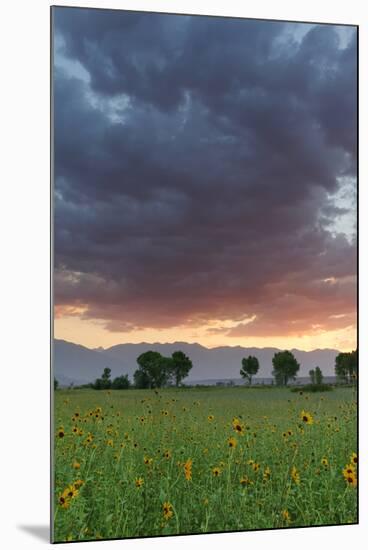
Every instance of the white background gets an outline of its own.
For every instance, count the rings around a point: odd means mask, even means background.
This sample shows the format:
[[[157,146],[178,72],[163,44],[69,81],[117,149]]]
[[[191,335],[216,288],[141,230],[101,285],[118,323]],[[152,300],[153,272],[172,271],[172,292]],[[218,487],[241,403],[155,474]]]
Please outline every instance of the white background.
[[[46,547],[49,515],[49,221],[49,0],[9,0],[1,3],[0,124],[1,153],[0,208],[1,299],[0,304],[1,346],[0,409],[1,413],[0,448],[0,540],[4,549]],[[251,2],[204,0],[98,1],[64,2],[60,0],[57,4],[210,14],[360,24],[360,324],[360,526],[318,528],[150,539],[127,541],[95,542],[93,548],[123,546],[128,549],[205,547],[231,545],[232,549],[247,547],[260,549],[280,547],[285,550],[293,548],[361,548],[368,535],[368,473],[367,466],[368,436],[367,347],[365,338],[367,334],[367,186],[367,79],[368,25],[364,10],[365,1],[313,0],[258,0]]]

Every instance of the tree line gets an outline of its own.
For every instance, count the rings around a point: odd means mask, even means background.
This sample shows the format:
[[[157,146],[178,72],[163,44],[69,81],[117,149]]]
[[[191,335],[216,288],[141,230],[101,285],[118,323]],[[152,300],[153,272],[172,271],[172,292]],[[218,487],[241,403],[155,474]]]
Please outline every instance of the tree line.
[[[286,350],[275,353],[272,360],[273,368],[272,374],[275,380],[276,385],[283,386],[287,386],[290,380],[295,380],[297,374],[300,368],[300,366],[292,352]],[[350,352],[342,352],[337,355],[335,361],[335,374],[339,382],[350,383],[357,379],[358,359],[357,354],[357,350]],[[250,356],[242,359],[242,367],[239,374],[251,385],[253,376],[256,375],[259,369],[259,362],[256,356]],[[316,368],[309,371],[310,380],[312,385],[319,386],[323,385],[323,373],[318,365]]]
[[[299,371],[300,366],[292,352],[286,350],[275,353],[272,360],[273,368],[272,374],[275,380],[276,385],[281,385],[286,386],[290,380],[294,380],[298,371]],[[259,369],[259,362],[257,357],[253,356],[249,356],[242,359],[242,367],[239,374],[251,385],[253,376],[257,374]]]
[[[111,369],[107,367],[103,370],[101,377],[96,379],[93,383],[84,386],[98,390],[109,389],[129,389],[132,385],[136,388],[141,389],[159,388],[167,386],[179,386],[188,375],[193,365],[189,357],[181,351],[175,351],[169,358],[155,351],[146,351],[137,358],[138,369],[133,373],[133,385],[127,376],[123,374],[111,380]],[[290,380],[294,380],[300,368],[300,365],[291,351],[286,350],[275,353],[272,360],[273,368],[272,374],[277,386],[287,386]],[[339,382],[351,384],[357,379],[357,368],[358,363],[357,350],[350,352],[342,352],[337,355],[335,361],[335,373]],[[249,356],[242,359],[240,373],[243,379],[251,386],[253,377],[258,373],[259,367],[258,357]],[[323,382],[323,374],[319,366],[309,371],[312,386],[321,386]],[[54,389],[58,388],[58,381],[54,379]]]
[[[148,351],[141,354],[137,359],[138,369],[133,373],[133,385],[126,373],[113,379],[111,377],[111,368],[105,367],[100,378],[97,378],[93,383],[82,386],[98,390],[121,389],[128,389],[132,387],[139,389],[144,389],[159,388],[170,385],[179,386],[188,374],[193,365],[191,360],[181,351],[175,351],[170,357],[166,357],[155,351]],[[58,388],[58,383],[56,379],[54,382],[54,389]]]

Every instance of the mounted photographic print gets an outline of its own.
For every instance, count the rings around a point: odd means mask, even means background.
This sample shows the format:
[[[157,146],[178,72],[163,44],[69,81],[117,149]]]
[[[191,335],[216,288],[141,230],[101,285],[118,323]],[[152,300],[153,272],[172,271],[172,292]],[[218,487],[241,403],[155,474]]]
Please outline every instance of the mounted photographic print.
[[[358,454],[357,437],[357,80],[358,30],[357,26],[84,8],[52,7],[52,51],[53,342],[52,355],[52,541],[59,542],[355,524],[357,517]]]

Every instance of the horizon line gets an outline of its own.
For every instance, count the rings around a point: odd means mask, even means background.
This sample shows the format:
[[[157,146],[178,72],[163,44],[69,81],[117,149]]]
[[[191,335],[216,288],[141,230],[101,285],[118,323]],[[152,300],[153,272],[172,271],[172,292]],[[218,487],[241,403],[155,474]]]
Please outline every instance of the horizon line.
[[[208,347],[198,342],[189,342],[177,340],[170,342],[146,342],[144,341],[136,343],[132,342],[124,342],[119,344],[115,344],[106,348],[102,346],[96,346],[95,348],[91,348],[86,345],[72,341],[54,337],[53,341],[65,342],[71,344],[83,347],[91,351],[107,351],[112,348],[123,345],[130,345],[134,346],[147,345],[171,345],[175,344],[196,345],[208,350],[212,350],[222,348],[226,348],[235,349],[235,348],[263,350],[270,349],[285,350],[287,349],[309,353],[317,351],[324,351],[328,350],[341,353],[340,349],[327,347],[325,348],[315,348],[308,350],[293,347],[291,348],[282,348],[273,346],[259,347],[255,346],[229,345],[223,345]]]

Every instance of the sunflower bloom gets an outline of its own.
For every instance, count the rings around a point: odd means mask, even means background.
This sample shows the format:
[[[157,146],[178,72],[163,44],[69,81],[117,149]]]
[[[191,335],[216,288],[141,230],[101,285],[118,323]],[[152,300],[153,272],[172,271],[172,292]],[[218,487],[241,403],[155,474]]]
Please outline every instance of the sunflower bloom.
[[[74,498],[79,495],[79,490],[74,484],[68,487],[68,494],[67,492],[68,497],[73,498]]]
[[[243,487],[244,486],[252,484],[252,482],[246,475],[244,476],[240,479],[240,483]]]
[[[189,481],[192,479],[192,461],[193,460],[189,459],[185,462],[184,467],[184,472],[186,480]]]
[[[57,437],[61,439],[62,438],[65,436],[65,432],[63,427],[61,425],[58,430],[56,436],[57,434]]]
[[[232,426],[235,432],[241,435],[243,435],[244,431],[244,426],[240,421],[238,418],[234,418],[232,422]]]
[[[140,477],[135,479],[135,486],[138,488],[142,487],[144,483],[144,479]]]
[[[59,498],[59,504],[61,508],[65,509],[69,508],[70,504],[70,499],[61,495]]]
[[[302,420],[305,424],[312,425],[314,422],[312,415],[310,413],[303,410],[302,411],[300,415],[300,416]]]
[[[163,515],[165,520],[169,520],[173,515],[173,507],[171,503],[169,502],[164,502],[163,507]]]
[[[221,473],[221,469],[219,467],[216,467],[212,468],[212,473],[214,477],[218,477]]]
[[[356,470],[354,465],[352,464],[347,464],[343,470],[343,473],[344,477],[351,474],[355,474],[355,472]]]
[[[355,488],[357,485],[357,478],[355,474],[353,474],[346,476],[345,479],[348,485],[348,486],[353,487]]]
[[[291,472],[291,477],[295,484],[299,485],[300,483],[300,476],[295,466],[293,466]]]
[[[59,503],[61,507],[65,509],[69,507],[71,499],[75,498],[78,494],[79,492],[77,486],[76,488],[74,484],[65,488],[61,495],[59,499]]]
[[[231,448],[235,448],[237,444],[237,440],[233,437],[229,437],[227,441],[228,442],[228,446]]]
[[[353,463],[346,465],[342,472],[344,478],[347,483],[348,486],[352,487],[356,487],[357,485],[357,477],[355,465],[356,464]]]
[[[75,488],[79,489],[84,483],[84,481],[80,479],[79,479],[75,481],[73,485],[74,485]]]
[[[291,517],[289,511],[287,509],[283,509],[285,510],[282,510],[281,515],[284,522],[289,524],[291,521]]]
[[[350,459],[351,463],[352,464],[357,465],[358,463],[358,455],[354,452],[353,452]]]
[[[88,435],[85,441],[86,444],[88,444],[92,442],[93,440],[93,435],[90,433],[88,433]]]

